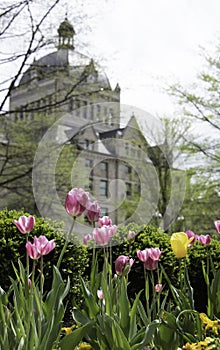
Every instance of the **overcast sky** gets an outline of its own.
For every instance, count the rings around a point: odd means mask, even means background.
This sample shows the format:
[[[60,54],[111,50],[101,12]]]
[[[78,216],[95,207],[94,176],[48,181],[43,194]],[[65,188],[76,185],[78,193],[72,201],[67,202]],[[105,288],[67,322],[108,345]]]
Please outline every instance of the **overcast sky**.
[[[153,114],[166,115],[172,114],[176,108],[171,98],[161,91],[166,82],[171,83],[180,81],[188,84],[195,81],[195,76],[202,68],[204,62],[200,54],[200,46],[212,51],[216,47],[220,36],[220,0],[79,0],[67,1],[60,0],[60,5],[47,20],[51,22],[51,36],[57,35],[57,28],[60,22],[64,19],[66,10],[68,13],[68,17],[77,32],[76,39],[76,49],[93,57],[102,65],[113,87],[118,83],[121,87],[121,103],[133,105]],[[35,0],[39,7],[38,11],[43,10],[44,0]],[[77,21],[77,15],[81,12],[87,16],[83,21]],[[91,30],[86,30],[87,24]]]
[[[151,113],[168,114],[176,109],[169,97],[160,91],[165,82],[171,82],[180,81],[186,83],[194,82],[197,73],[202,69],[204,62],[201,56],[200,46],[212,51],[216,46],[220,37],[220,0],[115,0],[107,1],[93,0],[88,2],[86,9],[90,15],[95,14],[89,21],[92,31],[86,35],[90,45],[89,50],[97,57],[103,57],[102,62],[113,86],[118,81],[122,90],[121,95],[122,103],[134,105]]]

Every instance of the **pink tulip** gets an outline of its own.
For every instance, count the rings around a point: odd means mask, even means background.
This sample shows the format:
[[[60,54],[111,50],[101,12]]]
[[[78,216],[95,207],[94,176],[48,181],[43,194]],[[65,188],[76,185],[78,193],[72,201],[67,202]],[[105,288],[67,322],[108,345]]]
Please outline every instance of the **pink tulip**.
[[[52,251],[55,247],[55,243],[54,240],[50,240],[49,242],[45,236],[40,236],[38,239],[35,235],[34,239],[34,243],[32,245],[32,243],[28,241],[26,244],[26,249],[28,254],[30,258],[35,260],[40,258],[41,256],[46,255]]]
[[[158,260],[155,260],[151,258],[148,258],[148,259],[144,264],[145,269],[150,270],[155,270],[158,266]]]
[[[93,237],[89,234],[88,233],[85,237],[84,235],[83,241],[84,245],[87,245],[88,244],[88,240],[89,242],[92,238]]]
[[[156,284],[155,287],[155,291],[159,293],[162,289],[162,284]]]
[[[98,221],[98,220],[100,216],[100,207],[97,201],[93,201],[95,202],[88,202],[87,207],[87,217],[90,222],[94,222]]]
[[[78,217],[82,215],[86,208],[89,200],[89,193],[80,188],[74,188],[67,194],[66,198],[65,205],[66,212],[70,215],[74,217]]]
[[[157,268],[158,264],[158,260],[159,260],[162,253],[159,248],[146,248],[145,250],[141,251],[142,250],[137,251],[137,255],[140,261],[144,262],[144,267],[148,270],[153,270]]]
[[[118,257],[115,262],[115,268],[116,272],[118,275],[122,275],[123,272],[126,266],[129,264],[129,268],[128,272],[129,274],[130,270],[134,263],[134,259],[130,258],[127,256],[122,255]]]
[[[97,295],[100,300],[103,300],[104,298],[104,294],[102,290],[97,290]]]
[[[127,236],[127,239],[130,240],[135,240],[136,233],[134,231],[130,231],[129,229]]]
[[[36,246],[34,242],[32,245],[32,243],[28,241],[26,244],[26,248],[28,256],[32,259],[35,260],[40,258],[41,256],[38,251]]]
[[[189,246],[192,246],[196,241],[197,239],[198,241],[198,235],[196,235],[193,231],[189,230],[185,232],[187,235],[189,239],[193,237],[193,239],[189,244]]]
[[[210,235],[200,235],[198,238],[198,239],[202,245],[209,245],[211,240],[211,239]]]
[[[14,220],[14,223],[17,227],[20,232],[24,234],[30,233],[33,229],[35,223],[35,219],[33,215],[32,217],[31,215],[27,217],[25,216],[20,216],[18,220]]]
[[[220,233],[220,220],[216,220],[215,223],[214,221],[215,227],[218,233]]]
[[[100,227],[105,226],[112,226],[112,221],[109,216],[103,216],[103,217],[98,219],[98,222]]]
[[[103,246],[108,244],[111,238],[112,237],[113,237],[117,230],[117,226],[113,225],[111,226],[103,226],[100,228],[95,228],[93,232],[93,237],[94,239],[97,244]]]
[[[54,240],[52,240],[48,241],[48,240],[45,236],[41,236],[37,238],[35,235],[34,239],[34,243],[36,246],[40,255],[46,255],[50,253],[55,247],[55,243]]]

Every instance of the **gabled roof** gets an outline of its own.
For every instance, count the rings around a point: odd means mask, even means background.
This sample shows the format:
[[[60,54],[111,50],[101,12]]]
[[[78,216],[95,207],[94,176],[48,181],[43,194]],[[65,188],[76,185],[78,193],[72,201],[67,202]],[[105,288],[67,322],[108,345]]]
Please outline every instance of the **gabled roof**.
[[[122,137],[124,132],[125,128],[116,128],[118,129],[107,130],[109,131],[101,132],[99,133],[100,137],[100,139],[114,138],[118,137]]]

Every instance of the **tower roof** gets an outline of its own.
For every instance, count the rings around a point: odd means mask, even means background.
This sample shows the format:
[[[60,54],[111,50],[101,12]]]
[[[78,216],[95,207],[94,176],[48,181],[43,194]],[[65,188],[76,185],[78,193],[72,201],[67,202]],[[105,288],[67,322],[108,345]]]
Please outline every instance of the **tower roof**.
[[[74,49],[73,36],[74,38],[75,31],[72,25],[66,17],[64,21],[59,25],[58,31],[59,37],[59,43],[57,47],[57,51],[48,54],[34,61],[30,66],[23,74],[20,81],[19,85],[30,83],[33,79],[38,80],[42,80],[46,79],[52,75],[57,72],[63,72],[65,75],[75,79],[81,79],[83,75],[89,76],[88,82],[92,82],[105,89],[111,89],[110,83],[108,78],[101,68],[96,66],[93,60],[87,56],[82,54],[78,52]]]
[[[67,17],[65,19],[60,25],[57,31],[59,35],[60,36],[64,38],[72,38],[75,33],[75,31],[72,25],[68,20]]]

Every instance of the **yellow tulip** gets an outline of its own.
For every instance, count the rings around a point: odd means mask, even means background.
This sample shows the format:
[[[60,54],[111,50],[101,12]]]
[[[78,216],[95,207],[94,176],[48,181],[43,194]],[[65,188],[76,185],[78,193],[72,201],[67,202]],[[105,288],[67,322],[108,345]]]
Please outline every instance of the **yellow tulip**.
[[[188,246],[194,238],[195,237],[192,237],[189,239],[186,233],[182,232],[176,232],[178,233],[173,233],[170,240],[172,249],[174,254],[177,258],[182,258],[186,256]]]

